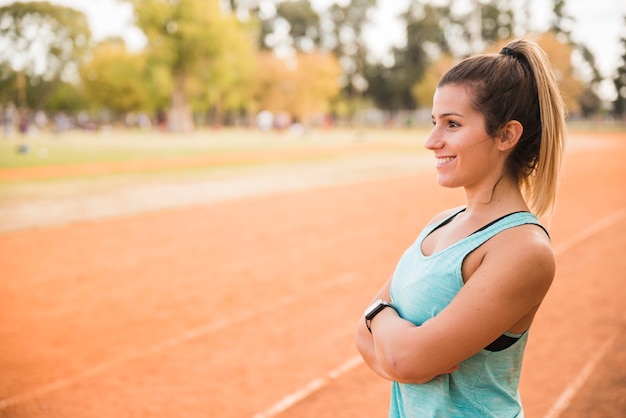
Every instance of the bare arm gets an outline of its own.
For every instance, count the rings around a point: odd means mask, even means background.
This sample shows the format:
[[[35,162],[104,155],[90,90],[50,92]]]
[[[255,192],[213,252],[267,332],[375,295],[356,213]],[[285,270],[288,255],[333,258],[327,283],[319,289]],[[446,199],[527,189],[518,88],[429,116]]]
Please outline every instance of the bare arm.
[[[450,304],[434,318],[418,327],[402,319],[391,309],[384,309],[371,321],[373,348],[368,348],[367,354],[376,358],[365,362],[374,364],[381,370],[380,374],[397,381],[422,383],[427,382],[436,376],[447,372],[456,365],[481,350],[505,332],[520,323],[528,325],[551,284],[555,268],[555,261],[551,247],[541,232],[528,234],[530,226],[505,231],[491,241],[482,262]]]
[[[374,344],[374,340],[372,335],[367,328],[365,324],[364,316],[362,314],[357,325],[356,340],[356,344],[357,348],[367,365],[377,374],[381,377],[389,380],[393,380],[391,376],[386,373],[380,365],[377,358]],[[391,279],[389,279],[372,300],[381,299],[389,301],[390,299],[390,289]]]

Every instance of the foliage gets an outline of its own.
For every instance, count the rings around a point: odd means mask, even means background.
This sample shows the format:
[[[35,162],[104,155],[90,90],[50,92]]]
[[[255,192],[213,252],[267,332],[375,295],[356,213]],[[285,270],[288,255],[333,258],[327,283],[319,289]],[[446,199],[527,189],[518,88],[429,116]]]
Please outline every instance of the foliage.
[[[198,87],[202,84],[200,80],[208,78],[212,86],[220,86],[212,76],[213,70],[220,73],[226,63],[241,64],[249,55],[241,60],[234,55],[243,49],[232,49],[231,45],[241,46],[243,42],[249,42],[247,35],[232,15],[225,15],[220,8],[218,0],[180,0],[167,2],[160,0],[130,0],[134,6],[138,25],[144,32],[148,40],[147,53],[152,64],[162,65],[171,72],[173,80],[173,86],[169,119],[171,130],[188,130],[193,126],[190,103],[206,104],[209,91]],[[201,74],[200,79],[194,79],[195,74]],[[231,65],[230,69],[237,69]]]
[[[320,23],[320,17],[312,7],[310,1],[306,0],[293,0],[295,1],[282,2],[277,5],[276,10],[276,14],[264,20],[261,28],[260,39],[260,44],[262,48],[292,48],[298,51],[309,52],[320,46],[322,33]],[[285,40],[285,45],[276,43],[278,37],[275,31],[283,23],[288,24],[288,39]]]
[[[370,93],[376,105],[383,109],[391,110],[412,109],[416,107],[415,97],[411,94],[411,88],[423,77],[431,59],[430,51],[442,52],[447,53],[449,49],[444,37],[444,33],[441,29],[441,22],[448,18],[448,10],[442,7],[414,4],[403,16],[407,26],[406,30],[407,36],[406,46],[393,49],[394,65],[390,67],[379,64],[368,68],[367,78],[370,88]]]
[[[330,102],[339,92],[338,80],[341,70],[337,61],[332,55],[320,52],[300,53],[288,59],[280,59],[270,52],[263,52],[260,57],[259,75],[260,89],[258,97],[259,103],[259,109],[266,110],[276,113],[287,112],[301,121],[308,122],[317,115],[328,111]]]
[[[433,98],[437,84],[444,73],[454,65],[454,60],[450,55],[445,55],[433,62],[427,69],[423,77],[419,81],[415,83],[411,89],[411,93],[414,99],[420,108],[431,108],[433,103]]]
[[[578,56],[579,62],[573,70],[576,78],[587,81],[587,85],[582,87],[582,91],[575,91],[578,102],[577,104],[570,103],[570,111],[574,111],[580,113],[584,116],[588,116],[599,111],[601,107],[601,102],[596,92],[602,77],[598,70],[595,62],[595,58],[591,52],[584,44],[576,42],[572,39],[571,29],[576,23],[575,19],[565,12],[565,0],[553,0],[553,18],[551,26],[549,30],[559,43],[571,45],[570,53],[575,52]]]
[[[228,42],[228,48],[218,55],[199,62],[199,69],[190,81],[190,90],[192,94],[192,106],[195,111],[200,112],[213,111],[218,120],[228,113],[240,111],[255,113],[257,109],[253,99],[257,89],[256,74],[258,67],[258,53],[254,48],[254,42],[251,36],[254,28],[244,26],[234,21],[229,25],[224,25],[221,37]]]
[[[148,69],[145,54],[141,53],[132,54],[127,51],[124,43],[118,40],[110,40],[99,44],[92,53],[90,60],[81,67],[80,71],[85,98],[95,107],[108,109],[120,115],[127,113],[141,110],[148,111],[155,111],[154,104],[159,102],[149,94],[158,95],[147,82]],[[161,90],[165,88],[160,84]]]
[[[473,0],[474,11],[461,10],[463,2],[443,1],[409,2],[400,19],[406,30],[406,44],[393,48],[385,58],[373,57],[365,35],[378,4],[378,0],[350,0],[333,2],[325,9],[315,8],[313,1],[299,0],[124,0],[134,7],[136,22],[147,38],[147,48],[139,53],[129,53],[120,41],[109,40],[93,45],[85,16],[75,10],[42,2],[13,3],[0,9],[0,104],[14,103],[23,108],[69,111],[86,107],[111,110],[119,115],[140,111],[162,113],[167,110],[171,130],[187,130],[193,126],[193,116],[210,115],[219,122],[233,115],[252,115],[265,108],[294,111],[298,118],[307,119],[333,105],[333,111],[352,116],[359,106],[373,106],[390,111],[430,107],[434,85],[445,64],[451,60],[482,51],[485,45],[501,43],[524,28],[516,14],[521,10],[510,0]],[[594,56],[585,45],[572,41],[571,30],[576,21],[565,13],[567,0],[553,0],[551,38],[544,41],[557,72],[570,111],[585,116],[593,115],[602,107],[597,92],[603,77],[597,70]],[[264,51],[280,52],[281,57],[291,57],[291,61],[281,61]],[[621,72],[614,81],[618,91],[624,90]],[[620,96],[615,104],[615,111],[622,114],[624,105]],[[287,68],[292,64],[303,74],[297,76]]]
[[[333,45],[332,51],[338,59],[343,71],[343,85],[344,93],[348,99],[357,98],[369,87],[365,75],[368,64],[367,61],[368,51],[364,36],[365,26],[370,22],[370,10],[376,6],[378,0],[350,0],[345,6],[335,3],[329,8],[330,23],[332,27],[329,44]]]
[[[257,8],[255,14],[261,21],[261,27],[259,43],[262,48],[272,48],[282,56],[300,52],[307,53],[315,50],[332,52],[341,66],[342,73],[341,82],[344,103],[352,103],[348,108],[356,106],[356,101],[360,101],[368,86],[365,74],[368,64],[367,59],[369,51],[364,36],[364,30],[369,21],[372,10],[376,5],[377,0],[351,0],[340,4],[334,3],[320,14],[313,9],[310,1],[302,0],[278,2],[275,14],[264,18]],[[231,8],[242,8],[244,2],[231,1]]]
[[[616,99],[613,102],[613,112],[616,118],[623,119],[626,115],[626,34],[621,39],[622,50],[620,67],[617,69],[617,73],[613,81],[617,95]],[[623,17],[626,24],[626,16]]]
[[[81,111],[89,108],[89,105],[85,98],[76,87],[73,83],[70,83],[62,81],[56,85],[53,92],[51,93],[46,105],[46,110],[51,113],[66,112],[72,113]]]
[[[91,34],[86,18],[82,13],[70,8],[54,5],[48,2],[16,2],[0,8],[0,96],[0,100],[14,102],[18,107],[43,108],[56,89],[64,82],[76,81],[77,68],[91,45]]]
[[[510,38],[514,32],[513,26],[514,24],[514,12],[505,4],[501,6],[496,2],[492,2],[484,5],[481,9],[481,37],[483,42],[487,43],[496,42],[502,39]]]
[[[551,32],[547,32],[538,39],[540,45],[549,57],[554,68],[557,81],[567,109],[569,114],[579,113],[581,110],[579,101],[584,92],[584,83],[576,77],[575,67],[572,63],[572,58],[573,48],[570,44],[560,41],[557,36]]]

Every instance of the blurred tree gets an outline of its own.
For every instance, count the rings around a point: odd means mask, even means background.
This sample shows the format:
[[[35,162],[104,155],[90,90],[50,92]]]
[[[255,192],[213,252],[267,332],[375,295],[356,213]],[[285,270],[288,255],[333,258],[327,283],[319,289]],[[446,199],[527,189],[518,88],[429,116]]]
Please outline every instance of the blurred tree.
[[[277,7],[277,15],[286,20],[289,24],[289,34],[294,41],[295,48],[299,51],[308,52],[319,46],[321,38],[320,18],[316,11],[312,8],[310,0],[293,0],[292,1],[279,3]]]
[[[373,65],[368,68],[367,79],[370,87],[369,94],[377,106],[386,110],[414,109],[417,105],[416,98],[411,92],[412,88],[424,75],[432,56],[449,53],[450,49],[441,26],[450,21],[448,8],[427,4],[413,3],[410,7],[402,16],[406,23],[407,42],[404,47],[394,48],[392,52],[394,60],[393,65],[389,66],[382,64]]]
[[[76,113],[88,108],[89,104],[80,90],[74,82],[72,83],[61,81],[55,88],[51,95],[46,101],[45,110],[50,113],[55,114],[59,112]]]
[[[158,102],[159,90],[163,92],[171,91],[166,84],[151,85],[145,53],[129,53],[123,41],[112,39],[101,43],[96,46],[88,61],[80,69],[84,94],[91,107],[96,109],[105,108],[120,117],[129,112],[143,111],[154,112]]]
[[[190,96],[208,94],[207,89],[197,89],[198,83],[191,81],[195,75],[200,74],[209,79],[211,84],[218,81],[211,76],[212,66],[223,54],[230,54],[231,70],[237,72],[239,66],[247,67],[245,60],[233,59],[233,54],[241,51],[233,51],[231,45],[242,45],[249,41],[247,35],[232,14],[225,14],[220,7],[220,0],[177,0],[173,1],[153,0],[129,0],[134,6],[138,27],[142,29],[148,40],[147,52],[151,63],[168,68],[173,78],[173,85],[170,110],[168,114],[168,125],[171,130],[188,130],[194,127],[190,102],[202,101]]]
[[[613,81],[617,95],[616,99],[613,102],[613,113],[616,118],[623,121],[626,116],[626,35],[620,38],[622,49],[622,53],[621,55],[622,61],[619,68],[617,69],[617,73]],[[626,16],[623,17],[626,24]]]
[[[597,93],[598,87],[603,78],[598,69],[596,64],[594,55],[583,43],[577,42],[573,39],[571,31],[576,22],[575,18],[566,13],[566,0],[554,0],[553,5],[553,16],[551,25],[549,31],[553,33],[558,41],[563,44],[567,43],[573,48],[574,56],[580,63],[574,70],[577,77],[587,82],[582,91],[577,96],[579,101],[576,105],[571,107],[569,111],[575,111],[586,117],[598,112],[601,108],[601,101]]]
[[[583,93],[580,98],[580,110],[583,117],[589,117],[599,112],[602,107],[602,102],[597,92],[600,84],[602,82],[603,78],[598,69],[596,64],[595,57],[591,51],[583,44],[575,42],[574,47],[582,59],[583,65],[586,69],[586,73],[579,70],[580,77],[589,81],[585,85]]]
[[[286,112],[296,118],[303,123],[309,123],[318,115],[328,112],[330,103],[339,93],[340,88],[337,81],[341,73],[341,69],[336,58],[332,54],[319,52],[305,53],[299,53],[287,59],[282,59],[268,51],[261,54],[258,73],[261,88],[258,93],[259,109],[268,110],[274,113]]]
[[[275,15],[269,17],[263,20],[260,36],[260,43],[263,49],[269,48],[276,49],[282,47],[304,52],[309,52],[320,46],[321,38],[320,17],[316,11],[312,8],[310,0],[293,0],[278,3]]]
[[[572,37],[571,34],[571,29],[575,23],[575,19],[565,11],[566,5],[566,0],[553,0],[553,10],[552,8],[553,15],[552,22],[549,30],[554,33],[561,42],[571,42]]]
[[[20,108],[42,109],[58,87],[67,83],[77,81],[77,69],[82,59],[91,46],[91,34],[85,15],[78,11],[46,2],[16,2],[0,8],[0,37],[1,41],[0,56],[0,100],[12,102]]]
[[[438,29],[441,33],[440,45],[446,45],[449,52],[456,57],[464,57],[482,52],[490,44],[513,36],[517,22],[516,10],[513,6],[513,0],[477,0],[465,1],[448,0],[449,5],[441,5],[440,10],[441,18]]]
[[[377,0],[351,0],[340,4],[335,3],[329,8],[325,23],[329,29],[325,35],[324,46],[333,52],[339,61],[343,74],[342,87],[344,98],[349,103],[350,117],[355,112],[357,103],[369,86],[365,75],[368,67],[368,56],[369,50],[364,35],[365,26],[370,22],[371,14],[377,5]]]
[[[481,7],[481,28],[482,42],[487,43],[491,43],[512,37],[514,30],[515,15],[509,0],[501,1],[492,1],[486,4]]]
[[[580,100],[584,93],[585,89],[585,83],[579,77],[573,64],[572,59],[574,48],[572,45],[559,39],[557,35],[552,32],[547,32],[538,37],[538,43],[550,58],[563,99],[569,114],[581,113]]]
[[[228,48],[218,55],[199,61],[199,70],[191,80],[190,91],[194,93],[192,102],[194,109],[202,113],[210,112],[213,123],[219,125],[226,123],[229,116],[239,113],[254,114],[259,110],[254,98],[258,88],[256,74],[258,66],[258,52],[254,47],[255,27],[253,22],[246,24],[224,25],[222,35],[223,39],[228,40]]]
[[[368,87],[367,81],[364,76],[368,65],[367,60],[369,49],[364,37],[364,30],[377,4],[377,0],[352,0],[344,2],[335,2],[321,12],[316,11],[309,0],[278,1],[273,12],[268,2],[255,0],[245,1],[233,1],[230,7],[241,9],[252,10],[252,14],[260,20],[260,28],[259,43],[262,49],[272,49],[283,57],[296,52],[331,51],[337,58],[342,70],[341,86],[343,94],[337,101],[343,101],[342,108],[350,109],[345,113],[348,117],[353,114]]]
[[[432,62],[428,67],[425,73],[418,82],[413,85],[411,89],[411,93],[416,103],[418,103],[420,108],[428,108],[432,107],[433,99],[437,84],[444,73],[454,65],[454,59],[449,55],[444,55]]]

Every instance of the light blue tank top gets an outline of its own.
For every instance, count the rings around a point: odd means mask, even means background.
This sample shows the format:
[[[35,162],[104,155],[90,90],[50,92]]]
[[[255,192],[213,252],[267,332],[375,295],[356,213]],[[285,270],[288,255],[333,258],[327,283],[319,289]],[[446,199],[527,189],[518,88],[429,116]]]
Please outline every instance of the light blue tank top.
[[[410,417],[423,418],[435,417],[448,418],[494,417],[495,418],[524,417],[518,389],[523,354],[528,334],[516,335],[506,333],[512,337],[520,337],[514,344],[500,351],[483,350],[461,363],[459,369],[451,374],[440,375],[426,384],[401,384],[393,381],[389,417],[398,418]],[[511,214],[459,241],[444,250],[425,257],[421,250],[422,241],[434,230],[448,220],[427,226],[421,233],[412,246],[407,249],[396,266],[391,285],[391,299],[401,317],[419,326],[436,315],[448,305],[464,284],[461,269],[464,258],[471,252],[501,231],[524,224],[535,224],[541,226],[536,217],[527,211]]]

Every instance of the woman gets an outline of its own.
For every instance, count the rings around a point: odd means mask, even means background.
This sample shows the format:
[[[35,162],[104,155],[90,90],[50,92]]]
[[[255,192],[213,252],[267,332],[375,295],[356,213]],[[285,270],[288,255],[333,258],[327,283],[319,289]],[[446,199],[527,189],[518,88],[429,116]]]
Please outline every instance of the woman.
[[[446,73],[439,82],[434,98],[432,118],[434,127],[425,144],[435,155],[438,184],[445,187],[464,187],[467,205],[440,214],[431,221],[401,258],[392,277],[378,293],[359,322],[356,343],[365,361],[375,373],[393,382],[389,417],[523,417],[518,387],[522,358],[530,325],[554,277],[555,259],[548,234],[535,216],[550,215],[554,202],[565,136],[564,106],[546,55],[533,41],[522,39],[510,42],[499,54],[480,55],[462,61]]]

